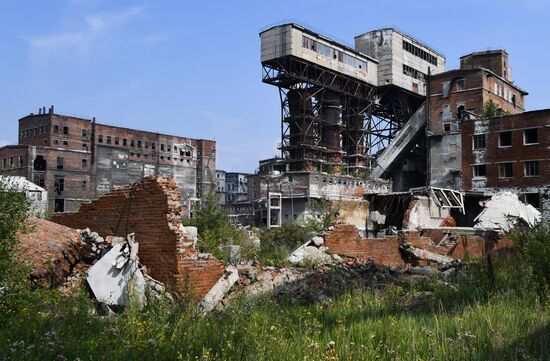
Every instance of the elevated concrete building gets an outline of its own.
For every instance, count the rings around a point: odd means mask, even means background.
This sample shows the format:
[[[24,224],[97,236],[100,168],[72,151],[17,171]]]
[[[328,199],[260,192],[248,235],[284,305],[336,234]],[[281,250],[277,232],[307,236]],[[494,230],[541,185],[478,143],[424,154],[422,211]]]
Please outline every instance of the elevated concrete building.
[[[95,119],[86,119],[54,113],[53,105],[47,113],[45,108],[40,109],[38,114],[31,114],[19,120],[19,145],[0,147],[1,170],[11,175],[23,176],[49,191],[49,209],[58,212],[76,211],[84,203],[114,189],[150,175],[172,176],[180,188],[186,211],[190,210],[193,204],[208,193],[213,184],[215,171],[216,149],[214,141],[181,137],[96,123]]]

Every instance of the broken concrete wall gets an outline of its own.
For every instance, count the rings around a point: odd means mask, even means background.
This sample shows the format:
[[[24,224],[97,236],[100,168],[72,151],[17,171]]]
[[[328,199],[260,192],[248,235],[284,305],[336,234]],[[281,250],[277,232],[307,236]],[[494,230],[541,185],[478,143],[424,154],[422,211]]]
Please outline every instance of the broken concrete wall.
[[[354,225],[364,235],[366,231],[366,221],[369,216],[369,205],[368,201],[363,200],[357,201],[346,201],[342,200],[340,201],[333,201],[332,204],[333,208],[338,210],[339,218],[343,223]]]
[[[403,228],[408,229],[429,228],[438,227],[444,219],[450,216],[450,212],[449,209],[438,207],[430,197],[424,196],[415,196],[413,200],[409,203],[409,207],[405,213],[403,221]]]
[[[180,191],[174,179],[155,176],[143,179],[131,185],[120,188],[104,195],[98,199],[82,206],[78,213],[56,214],[53,218],[54,222],[73,228],[89,228],[97,232],[102,236],[118,236],[123,237],[130,233],[135,233],[135,237],[139,244],[139,258],[152,277],[171,286],[179,293],[192,292],[201,299],[223,274],[226,265],[208,254],[199,254],[195,248],[196,236],[186,230],[181,223],[182,212]]]
[[[461,151],[461,134],[459,133],[447,134],[440,137],[430,137],[430,186],[460,190],[461,188],[461,170],[462,166]]]

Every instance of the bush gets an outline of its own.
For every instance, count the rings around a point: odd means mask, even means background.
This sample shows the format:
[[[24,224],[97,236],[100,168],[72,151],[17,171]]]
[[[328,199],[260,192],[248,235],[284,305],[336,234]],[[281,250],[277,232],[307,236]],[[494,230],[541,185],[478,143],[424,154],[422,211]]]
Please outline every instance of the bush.
[[[12,270],[13,262],[13,251],[16,241],[16,232],[20,230],[24,227],[24,223],[30,205],[23,194],[13,189],[5,177],[0,176],[0,281],[3,281],[7,275]]]
[[[276,228],[264,228],[260,233],[260,246],[259,259],[261,263],[268,265],[284,265],[289,254],[302,244],[306,242],[311,234],[310,230],[307,228],[302,226],[295,222],[291,222]]]
[[[230,244],[240,245],[244,243],[244,239],[242,231],[240,230],[230,222],[222,207],[218,202],[218,198],[214,189],[212,189],[206,198],[195,211],[195,216],[191,219],[182,219],[183,224],[197,227],[199,238],[198,247],[201,251],[210,253],[219,258],[224,258],[224,256],[218,247],[221,245]]]
[[[511,237],[514,241],[517,249],[525,262],[526,269],[521,271],[526,273],[530,279],[525,280],[533,284],[540,298],[541,302],[548,300],[550,287],[550,226],[541,222],[540,224],[532,228],[523,225],[519,226],[511,233]]]

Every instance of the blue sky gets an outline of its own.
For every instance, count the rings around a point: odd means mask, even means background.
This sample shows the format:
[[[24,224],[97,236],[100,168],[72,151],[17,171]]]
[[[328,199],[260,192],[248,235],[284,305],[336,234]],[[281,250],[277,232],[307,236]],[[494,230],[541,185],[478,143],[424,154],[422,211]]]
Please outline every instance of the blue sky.
[[[261,83],[258,31],[282,20],[296,19],[324,33],[351,44],[354,36],[376,28],[394,26],[425,42],[446,56],[448,68],[458,67],[458,57],[472,51],[498,47],[508,49],[515,83],[530,92],[527,101],[528,110],[550,108],[548,60],[550,56],[550,7],[545,0],[508,1],[478,0],[446,1],[297,1],[216,1],[38,0],[13,1],[0,0],[0,43],[2,47],[0,62],[0,145],[17,142],[17,119],[44,106],[55,105],[56,112],[95,118],[100,122],[192,137],[214,139],[218,142],[217,165],[221,169],[252,172],[258,166],[258,160],[275,155],[280,133],[279,100],[276,88]]]

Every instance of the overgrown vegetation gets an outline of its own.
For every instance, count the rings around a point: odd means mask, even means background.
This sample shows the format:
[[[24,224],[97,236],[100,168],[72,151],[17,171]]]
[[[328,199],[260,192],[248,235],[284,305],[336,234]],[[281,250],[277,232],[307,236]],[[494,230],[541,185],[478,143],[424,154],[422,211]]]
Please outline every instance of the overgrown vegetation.
[[[511,115],[512,113],[508,110],[504,110],[497,105],[499,104],[495,103],[492,99],[483,104],[482,110],[480,115],[487,118],[505,115]]]
[[[449,284],[437,278],[413,284],[409,283],[362,290],[343,285],[337,287],[331,301],[323,304],[303,305],[290,298],[277,302],[267,297],[251,303],[244,299],[235,301],[226,311],[204,315],[197,312],[193,303],[183,300],[175,304],[149,302],[145,310],[130,306],[116,317],[99,317],[94,313],[95,306],[85,291],[69,298],[58,291],[33,288],[20,272],[13,272],[9,279],[2,274],[2,285],[0,289],[0,360],[327,360],[550,360],[550,316],[548,299],[539,296],[548,290],[548,270],[550,229],[542,226],[533,230],[519,229],[514,234],[519,251],[498,256],[494,263],[494,281],[490,283],[485,262],[470,264],[465,280],[458,284]],[[22,227],[25,207],[20,197],[5,191],[0,193],[2,251],[8,259],[12,259],[15,232]],[[283,242],[298,244],[309,236],[304,228],[293,224],[270,231],[265,245],[273,248]],[[412,309],[402,307],[405,299],[420,292],[432,292],[433,296]],[[20,269],[13,261],[9,268]]]

